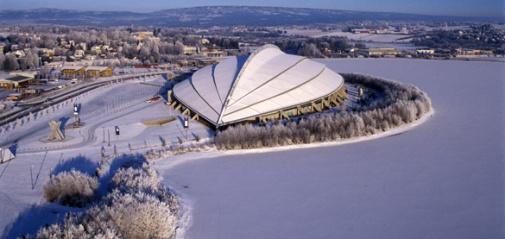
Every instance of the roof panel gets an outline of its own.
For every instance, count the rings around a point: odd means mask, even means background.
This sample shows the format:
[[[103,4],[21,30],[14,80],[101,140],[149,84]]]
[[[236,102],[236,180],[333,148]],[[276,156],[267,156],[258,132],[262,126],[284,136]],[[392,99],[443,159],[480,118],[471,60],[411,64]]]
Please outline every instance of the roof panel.
[[[207,103],[217,112],[221,112],[223,104],[217,91],[212,74],[213,69],[213,65],[205,67],[198,71],[193,74],[192,78],[192,82],[195,89],[202,98],[204,98]]]
[[[267,45],[248,57],[231,57],[216,65],[206,67],[194,73],[192,79],[181,82],[174,87],[174,95],[181,102],[217,126],[234,122],[290,107],[317,99],[329,94],[343,85],[343,78],[338,74],[328,69],[324,65],[305,58],[285,54],[275,46]]]

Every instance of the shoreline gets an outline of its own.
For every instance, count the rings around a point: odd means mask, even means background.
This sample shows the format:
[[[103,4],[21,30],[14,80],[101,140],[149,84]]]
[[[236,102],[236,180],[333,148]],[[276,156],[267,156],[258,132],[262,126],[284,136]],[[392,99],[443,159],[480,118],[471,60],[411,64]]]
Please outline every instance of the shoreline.
[[[153,168],[155,168],[161,176],[163,171],[169,170],[186,163],[194,162],[198,160],[206,160],[224,156],[242,155],[284,151],[291,150],[312,148],[325,147],[330,147],[348,144],[363,142],[393,136],[407,132],[414,129],[418,126],[422,125],[434,116],[435,112],[434,108],[432,106],[429,112],[424,115],[420,118],[410,123],[383,132],[370,135],[329,142],[318,142],[307,144],[298,144],[265,148],[234,150],[219,151],[215,147],[211,150],[204,152],[192,152],[174,156],[175,159],[171,160],[168,158],[161,159],[153,162]],[[175,238],[177,239],[185,237],[186,233],[192,225],[193,220],[194,200],[181,190],[171,187],[169,182],[163,184],[174,191],[179,198],[182,211],[180,222],[181,223]]]
[[[410,123],[382,132],[366,136],[363,136],[335,141],[321,142],[317,142],[306,144],[296,144],[272,147],[267,147],[251,149],[220,150],[219,150],[214,147],[211,150],[203,152],[190,152],[179,155],[169,157],[157,160],[153,162],[155,166],[160,169],[167,170],[185,163],[197,160],[210,159],[224,156],[228,156],[250,154],[275,152],[300,149],[324,147],[329,147],[362,142],[398,135],[402,133],[407,132],[428,121],[436,112],[432,106],[429,112],[424,115],[420,118]]]

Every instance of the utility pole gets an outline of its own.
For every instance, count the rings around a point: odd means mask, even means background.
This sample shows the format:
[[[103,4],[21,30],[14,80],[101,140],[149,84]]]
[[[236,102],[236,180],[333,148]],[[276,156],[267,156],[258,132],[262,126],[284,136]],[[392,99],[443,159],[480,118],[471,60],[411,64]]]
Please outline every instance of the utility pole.
[[[184,119],[184,123],[183,127],[184,125],[186,135],[185,136],[187,142],[188,139],[188,133],[189,123],[189,119],[190,118],[186,117]]]

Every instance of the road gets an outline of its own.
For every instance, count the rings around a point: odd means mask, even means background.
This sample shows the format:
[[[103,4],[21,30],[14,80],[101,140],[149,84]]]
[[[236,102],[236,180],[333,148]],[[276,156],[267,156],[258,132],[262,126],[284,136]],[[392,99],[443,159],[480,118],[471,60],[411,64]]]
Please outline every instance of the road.
[[[20,105],[21,109],[15,110],[7,113],[0,116],[0,127],[10,123],[26,116],[30,114],[33,114],[47,108],[72,98],[84,93],[106,85],[112,83],[119,81],[131,80],[134,79],[159,75],[164,74],[169,72],[166,71],[158,71],[154,72],[131,74],[111,77],[76,86],[58,93],[53,96],[40,97],[36,99],[21,103]]]

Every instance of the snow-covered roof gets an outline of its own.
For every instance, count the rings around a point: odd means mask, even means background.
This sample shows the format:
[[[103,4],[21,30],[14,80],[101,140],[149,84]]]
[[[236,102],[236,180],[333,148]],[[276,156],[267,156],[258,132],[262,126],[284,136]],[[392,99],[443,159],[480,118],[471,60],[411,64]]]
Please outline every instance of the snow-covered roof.
[[[110,67],[100,66],[88,66],[87,68],[86,66],[86,71],[103,71],[108,69]]]
[[[194,73],[190,78],[174,86],[174,95],[179,101],[192,110],[198,113],[207,120],[217,126],[225,125],[267,113],[294,106],[317,99],[330,94],[340,88],[344,82],[341,76],[327,68],[322,64],[300,56],[290,55],[284,53],[277,47],[273,45],[265,45],[250,55],[246,56],[231,57],[215,65],[211,65],[203,68]]]
[[[74,65],[66,65],[62,66],[61,70],[79,70],[83,68],[84,68],[84,66]]]

